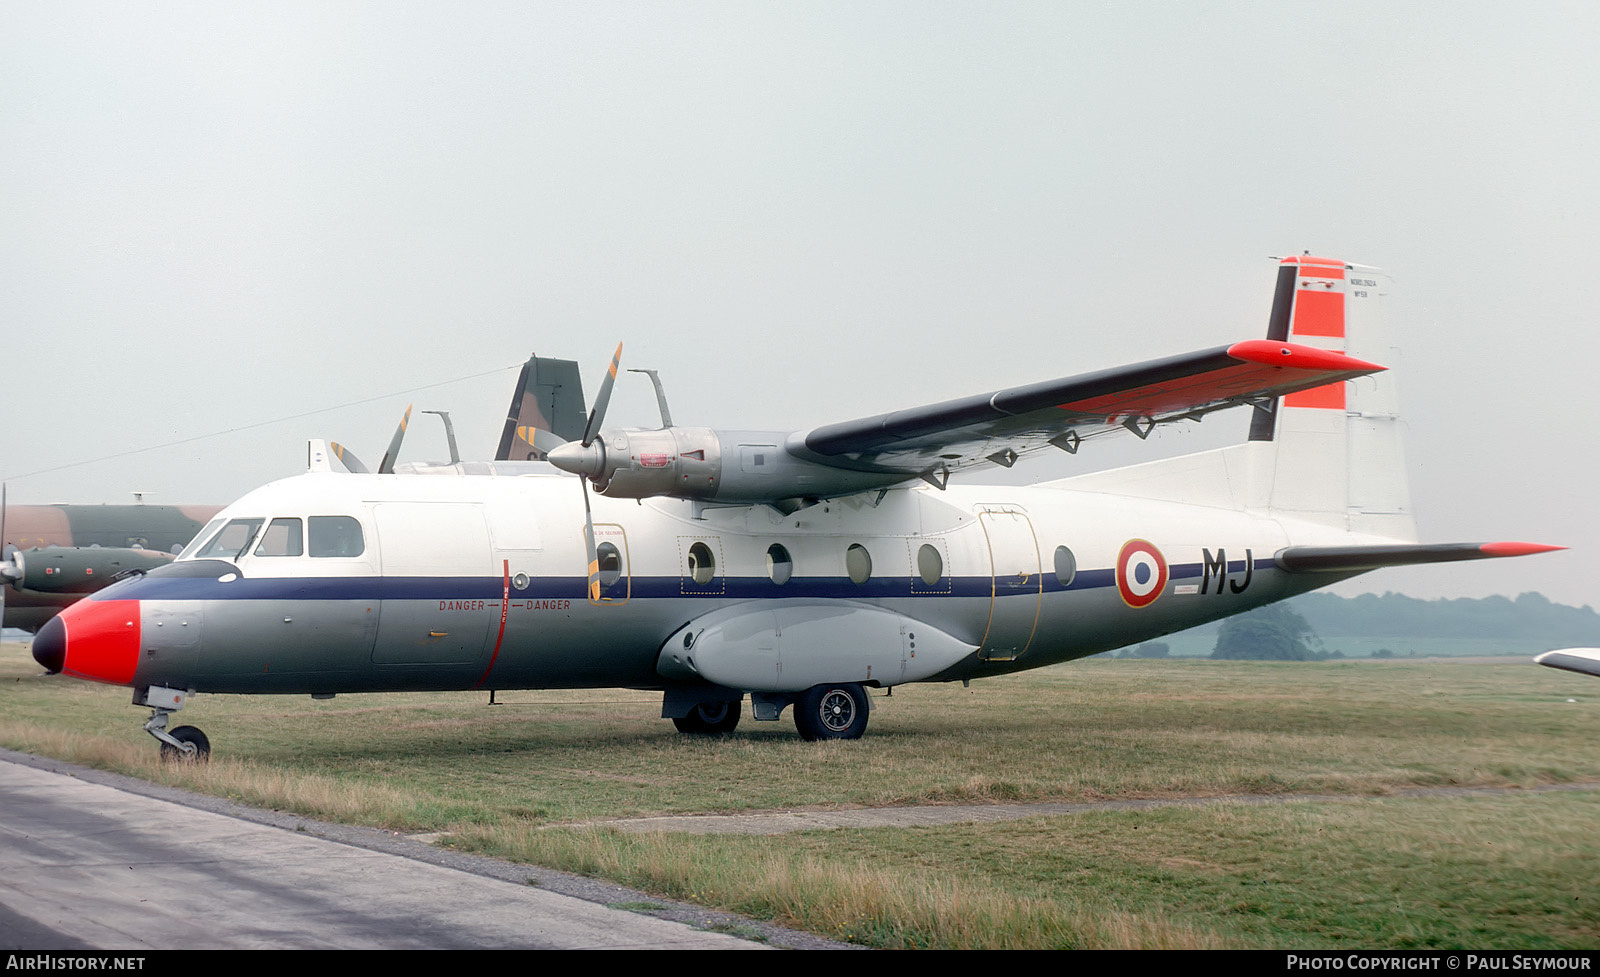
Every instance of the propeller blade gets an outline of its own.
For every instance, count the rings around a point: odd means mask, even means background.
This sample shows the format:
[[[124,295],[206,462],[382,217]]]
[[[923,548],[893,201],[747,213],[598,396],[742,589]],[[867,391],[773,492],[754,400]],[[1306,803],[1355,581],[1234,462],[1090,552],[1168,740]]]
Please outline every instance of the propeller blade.
[[[599,571],[597,553],[592,517],[587,489],[587,479],[580,478],[585,506],[585,535],[588,555],[587,574],[588,580],[587,584],[588,600],[598,603],[600,594]]]
[[[401,444],[404,439],[413,405],[408,405],[401,421],[380,464],[378,471],[381,474],[392,474]]]
[[[619,366],[623,344],[619,343],[608,371],[607,377],[603,380],[597,395],[585,429],[584,436],[581,443],[586,447],[593,442],[600,430]]]
[[[550,431],[533,427],[518,427],[518,434],[544,456],[548,456],[551,451],[569,442]]]
[[[366,474],[371,472],[348,448],[337,442],[330,442],[330,449],[334,455],[348,471],[358,474]]]
[[[575,446],[570,442],[552,446],[547,452],[548,459],[559,468],[580,473],[580,486],[583,494],[585,513],[585,538],[588,559],[587,572],[587,591],[589,600],[598,604],[600,596],[599,565],[587,484],[591,477],[598,478],[604,471],[604,447],[603,442],[592,451],[588,450],[599,434],[619,366],[623,345],[619,343],[605,378],[600,387],[586,425],[581,443]],[[560,462],[556,459],[575,452],[584,457],[594,456],[599,461],[592,465],[582,465],[583,471]],[[592,467],[592,472],[585,470]]]

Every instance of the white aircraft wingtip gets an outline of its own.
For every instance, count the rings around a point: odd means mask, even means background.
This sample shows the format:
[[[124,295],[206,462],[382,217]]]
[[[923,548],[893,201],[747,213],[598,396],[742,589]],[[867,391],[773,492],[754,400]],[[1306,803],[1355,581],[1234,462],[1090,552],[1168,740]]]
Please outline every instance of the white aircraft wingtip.
[[[1534,661],[1539,664],[1554,668],[1582,673],[1600,677],[1600,648],[1569,648],[1549,651],[1536,656]]]

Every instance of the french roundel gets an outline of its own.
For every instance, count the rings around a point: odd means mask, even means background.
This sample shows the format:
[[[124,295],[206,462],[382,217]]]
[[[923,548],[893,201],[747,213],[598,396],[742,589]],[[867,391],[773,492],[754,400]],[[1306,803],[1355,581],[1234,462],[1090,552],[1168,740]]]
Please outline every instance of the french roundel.
[[[1116,569],[1116,583],[1122,599],[1131,607],[1142,608],[1154,602],[1165,590],[1168,579],[1168,568],[1164,557],[1154,545],[1146,541],[1135,539],[1125,543],[1119,553]]]

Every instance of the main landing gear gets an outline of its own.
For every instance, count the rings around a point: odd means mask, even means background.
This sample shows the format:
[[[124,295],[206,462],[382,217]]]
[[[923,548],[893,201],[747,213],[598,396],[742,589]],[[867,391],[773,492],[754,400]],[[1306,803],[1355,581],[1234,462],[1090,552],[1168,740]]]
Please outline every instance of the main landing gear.
[[[794,718],[799,735],[808,741],[857,739],[863,735],[867,724],[869,706],[866,693],[861,685],[852,683],[834,685],[828,684],[815,686],[800,695],[794,705]]]
[[[871,704],[864,687],[857,683],[824,683],[799,692],[750,692],[752,717],[759,721],[777,721],[784,709],[794,706],[794,720],[799,736],[808,741],[858,739],[865,733]],[[743,697],[734,690],[725,690],[727,698],[704,701],[699,698],[712,692],[704,689],[668,688],[663,701],[663,716],[671,718],[679,732],[692,735],[719,735],[733,732],[741,719]]]
[[[177,727],[169,731],[166,727],[171,714],[181,709],[187,696],[185,691],[156,687],[135,691],[134,704],[148,706],[153,710],[143,729],[159,741],[161,757],[164,762],[181,763],[202,763],[208,761],[210,752],[209,740],[199,728],[186,725]]]
[[[722,701],[696,704],[686,717],[672,719],[679,732],[694,735],[718,735],[732,732],[737,726],[741,717],[742,701]]]

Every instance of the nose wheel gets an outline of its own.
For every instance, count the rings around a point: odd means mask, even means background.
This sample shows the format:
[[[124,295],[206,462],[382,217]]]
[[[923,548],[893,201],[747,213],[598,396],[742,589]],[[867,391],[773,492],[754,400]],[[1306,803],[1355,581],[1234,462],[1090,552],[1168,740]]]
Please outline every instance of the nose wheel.
[[[203,763],[208,761],[210,750],[209,740],[199,728],[187,725],[174,728],[169,735],[176,743],[162,742],[160,749],[163,762],[176,763]]]
[[[166,763],[203,763],[209,760],[210,748],[209,740],[199,728],[187,725],[177,727],[169,731],[167,727],[168,718],[175,709],[152,706],[152,715],[144,726],[144,730],[159,741],[161,758]]]

